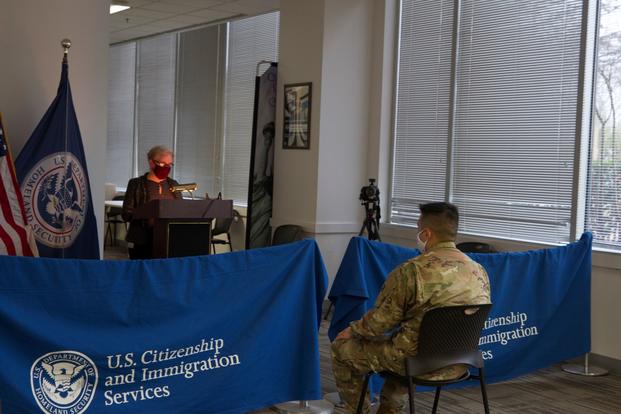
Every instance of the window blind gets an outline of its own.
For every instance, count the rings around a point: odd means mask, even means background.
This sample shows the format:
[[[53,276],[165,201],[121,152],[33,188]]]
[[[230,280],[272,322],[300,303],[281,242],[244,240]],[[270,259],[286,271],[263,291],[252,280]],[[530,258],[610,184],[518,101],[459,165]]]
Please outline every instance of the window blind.
[[[395,129],[391,210],[391,222],[403,224],[416,224],[419,203],[445,200],[451,72],[453,17],[453,0],[416,0],[402,2],[400,29],[400,41],[396,100]]]
[[[125,187],[129,179],[133,176],[132,159],[134,140],[134,114],[135,80],[135,67],[136,47],[135,43],[127,43],[109,48],[108,74],[108,129],[107,150],[106,181],[120,187]]]
[[[240,20],[229,23],[228,52],[225,94],[225,115],[223,177],[223,197],[230,199],[234,199],[236,203],[247,204],[247,197],[251,147],[255,81],[257,63],[262,60],[277,61],[278,57],[279,13],[276,12]]]
[[[137,112],[136,122],[137,128],[137,151],[135,155],[136,169],[133,174],[138,175],[148,171],[148,166],[146,154],[154,145],[163,145],[173,149],[175,113],[175,85],[176,67],[177,33],[160,35],[141,40],[137,43],[138,51],[137,73],[138,81]]]
[[[402,0],[402,8],[397,93],[391,223],[415,224],[419,202],[447,200],[459,205],[462,215],[460,231],[472,234],[554,243],[568,241],[570,229],[581,34],[582,0],[551,0],[503,1],[461,0],[454,46],[451,41],[454,10],[451,2],[441,3],[410,0]],[[436,52],[436,59],[422,53],[419,49]],[[434,27],[444,31],[429,39]],[[453,114],[449,110],[451,96],[454,101]],[[451,91],[451,68],[455,72]],[[455,52],[455,63],[449,58]],[[424,24],[432,26],[423,31]],[[416,29],[424,32],[417,36]]]
[[[181,183],[194,182],[198,184],[198,194],[203,196],[207,193],[214,198],[220,190],[220,168],[218,116],[221,103],[219,81],[221,67],[223,63],[220,59],[223,25],[218,25],[181,33],[179,43],[177,89],[177,135],[174,178]]]
[[[460,22],[458,64],[456,79],[456,106],[453,148],[454,154],[452,201],[460,207],[462,213],[461,228],[463,232],[526,240],[558,243],[569,242],[579,73],[582,0],[539,0],[501,1],[463,0]]]

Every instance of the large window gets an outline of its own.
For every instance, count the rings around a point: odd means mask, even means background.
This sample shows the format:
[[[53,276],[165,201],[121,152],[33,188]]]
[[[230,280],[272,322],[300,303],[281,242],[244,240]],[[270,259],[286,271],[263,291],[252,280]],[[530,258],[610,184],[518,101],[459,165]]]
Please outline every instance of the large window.
[[[402,10],[397,97],[391,220],[396,223],[415,224],[418,212],[418,204],[446,198],[447,157],[449,126],[453,17],[453,0],[430,0],[423,2],[405,1]]]
[[[222,161],[221,152],[222,137],[218,109],[222,106],[220,93],[222,82],[221,69],[224,59],[224,44],[222,40],[225,34],[224,28],[220,26],[212,26],[203,29],[180,33],[179,42],[177,89],[177,117],[174,177],[181,182],[197,182],[201,195],[207,193],[212,197],[223,190],[220,178]]]
[[[575,177],[576,132],[581,124],[580,82],[585,55],[582,46],[584,2],[580,0],[403,0],[401,9],[393,174],[390,222],[415,226],[419,203],[446,200],[458,205],[462,213],[461,229],[464,233],[520,240],[555,243],[567,242],[571,238],[577,191]]]
[[[248,186],[254,102],[255,80],[257,65],[261,60],[276,61],[278,54],[278,33],[279,17],[278,13],[272,13],[249,19],[239,20],[231,23],[229,27],[229,40],[225,95],[225,131],[223,185],[229,198],[246,200]],[[252,82],[247,81],[252,78]]]
[[[587,183],[586,227],[593,232],[596,246],[621,250],[621,0],[601,0],[599,24],[599,35],[595,84],[592,139],[589,154],[589,173]]]
[[[114,183],[123,187],[134,174],[134,164],[133,160],[134,148],[135,71],[136,49],[136,43],[128,43],[109,48],[108,95],[108,127],[106,180],[110,183]]]
[[[256,65],[261,60],[276,61],[278,48],[279,16],[278,12],[183,32],[165,34],[110,47],[109,82],[107,170],[107,181],[123,188],[130,178],[147,172],[146,151],[157,143],[171,147],[175,152],[175,166],[172,174],[179,182],[197,182],[201,196],[207,193],[214,198],[221,191],[223,196],[243,205],[247,202],[248,174],[250,161],[252,116]]]

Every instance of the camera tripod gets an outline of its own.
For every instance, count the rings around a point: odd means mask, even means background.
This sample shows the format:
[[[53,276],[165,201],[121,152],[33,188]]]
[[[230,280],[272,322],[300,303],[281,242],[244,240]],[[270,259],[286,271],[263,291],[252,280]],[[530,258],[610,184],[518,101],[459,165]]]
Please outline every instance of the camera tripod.
[[[381,239],[379,235],[379,220],[381,217],[380,212],[380,208],[378,203],[380,199],[376,199],[376,201],[363,201],[362,205],[365,207],[366,218],[363,222],[361,229],[358,236],[363,236],[366,229],[369,240],[377,240],[381,242]],[[331,302],[324,316],[323,320],[327,320],[334,304]]]
[[[366,216],[365,220],[364,220],[360,231],[358,236],[363,236],[365,229],[366,229],[369,240],[376,240],[381,241],[379,234],[379,219],[381,218],[380,213],[380,208],[377,202],[371,202],[364,202],[363,204],[365,208]]]
[[[367,235],[369,240],[376,240],[382,242],[379,233],[379,222],[381,217],[380,210],[380,192],[377,186],[375,186],[375,179],[371,178],[369,180],[370,185],[362,187],[359,198],[361,204],[365,209],[365,218],[358,236],[362,237],[366,229]],[[328,320],[329,315],[333,305],[331,302],[324,316],[324,320]]]

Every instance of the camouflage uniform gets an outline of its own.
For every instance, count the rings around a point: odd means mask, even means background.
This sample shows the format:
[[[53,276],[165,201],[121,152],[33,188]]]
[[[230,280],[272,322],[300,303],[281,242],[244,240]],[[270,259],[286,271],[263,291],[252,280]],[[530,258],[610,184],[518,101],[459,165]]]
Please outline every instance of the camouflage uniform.
[[[443,306],[490,303],[490,290],[488,277],[483,267],[458,250],[453,242],[440,242],[423,254],[402,264],[389,274],[374,306],[361,319],[350,324],[353,336],[349,339],[335,341],[332,345],[332,363],[337,386],[349,412],[355,413],[364,375],[368,372],[390,371],[405,375],[405,357],[416,355],[418,334],[423,315],[429,310]],[[380,398],[379,414],[405,412],[407,405],[407,388],[394,380],[386,379]],[[456,378],[465,372],[465,366],[453,366],[421,377],[427,379],[441,379]],[[369,413],[368,400],[364,412]]]

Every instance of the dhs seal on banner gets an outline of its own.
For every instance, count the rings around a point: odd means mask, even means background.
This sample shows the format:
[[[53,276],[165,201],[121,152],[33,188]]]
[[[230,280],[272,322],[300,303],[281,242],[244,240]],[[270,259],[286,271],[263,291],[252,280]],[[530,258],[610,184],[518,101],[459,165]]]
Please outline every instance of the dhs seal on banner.
[[[64,413],[79,414],[85,412],[89,406],[95,394],[98,380],[98,372],[95,364],[84,354],[73,351],[60,351],[46,354],[35,361],[31,369],[31,386],[33,395],[42,411],[49,414]]]
[[[22,191],[26,215],[32,227],[37,241],[51,248],[65,248],[71,246],[84,225],[87,206],[89,201],[88,186],[85,176],[84,169],[78,159],[69,152],[57,152],[42,159],[31,168],[22,181]]]

